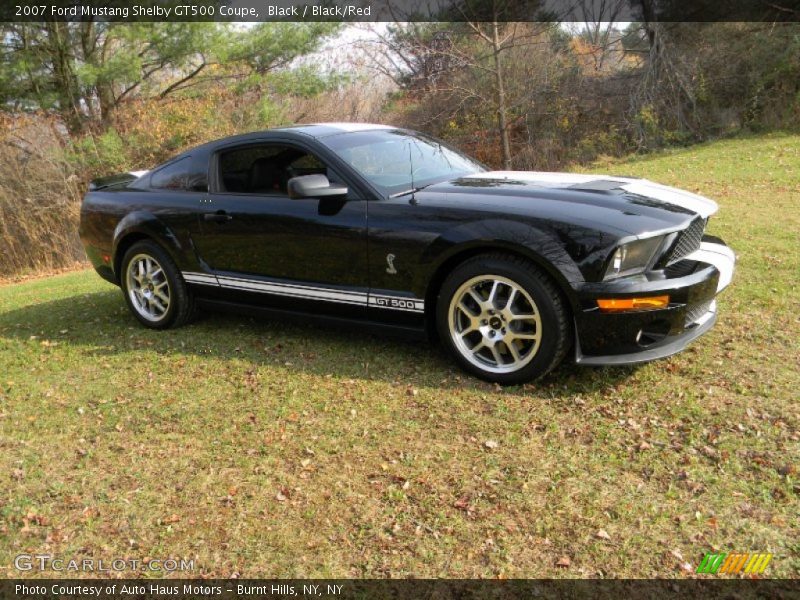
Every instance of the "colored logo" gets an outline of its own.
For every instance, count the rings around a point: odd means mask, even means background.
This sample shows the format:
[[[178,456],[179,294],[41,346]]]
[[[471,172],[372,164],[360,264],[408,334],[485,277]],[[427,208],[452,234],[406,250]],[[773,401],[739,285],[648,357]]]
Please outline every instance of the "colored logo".
[[[762,574],[771,560],[773,555],[769,553],[706,553],[703,559],[697,569],[695,573],[716,574]]]

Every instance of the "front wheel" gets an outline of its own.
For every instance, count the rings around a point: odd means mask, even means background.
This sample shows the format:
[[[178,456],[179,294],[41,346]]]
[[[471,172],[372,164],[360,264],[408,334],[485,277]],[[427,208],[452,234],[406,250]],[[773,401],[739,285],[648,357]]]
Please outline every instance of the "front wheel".
[[[148,240],[143,240],[132,245],[123,256],[120,280],[122,289],[127,305],[136,318],[145,326],[155,329],[164,329],[182,325],[192,317],[195,311],[193,299],[177,267],[171,257],[157,244]]]
[[[571,340],[567,307],[558,289],[549,277],[527,260],[512,255],[492,254],[475,257],[459,265],[443,283],[437,303],[437,325],[440,337],[449,351],[463,368],[486,380],[506,385],[520,384],[542,376],[557,366],[568,350]]]

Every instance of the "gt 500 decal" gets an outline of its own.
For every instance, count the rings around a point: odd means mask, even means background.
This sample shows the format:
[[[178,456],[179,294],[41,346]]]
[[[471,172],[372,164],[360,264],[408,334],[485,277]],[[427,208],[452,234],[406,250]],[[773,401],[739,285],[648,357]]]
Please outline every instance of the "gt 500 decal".
[[[372,294],[315,286],[309,286],[271,281],[225,276],[216,276],[206,273],[182,272],[184,280],[188,283],[218,287],[314,300],[350,304],[368,304],[379,308],[424,313],[424,301],[412,298]]]
[[[377,307],[384,308],[417,312],[424,312],[424,301],[415,299],[387,296],[378,296],[370,294],[369,299],[369,304]]]

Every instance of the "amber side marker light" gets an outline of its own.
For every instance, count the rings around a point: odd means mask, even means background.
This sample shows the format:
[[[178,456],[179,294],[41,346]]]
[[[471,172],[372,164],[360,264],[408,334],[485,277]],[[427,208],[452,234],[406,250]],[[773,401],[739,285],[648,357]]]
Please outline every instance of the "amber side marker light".
[[[601,311],[606,312],[611,312],[658,309],[668,307],[669,303],[669,295],[662,296],[625,298],[598,299],[597,303]]]

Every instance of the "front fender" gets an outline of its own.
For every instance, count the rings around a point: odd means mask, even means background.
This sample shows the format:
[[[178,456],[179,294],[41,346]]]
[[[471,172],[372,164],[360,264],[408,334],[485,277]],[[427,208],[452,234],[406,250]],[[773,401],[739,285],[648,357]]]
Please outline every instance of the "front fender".
[[[563,243],[553,233],[523,222],[506,219],[491,219],[462,224],[442,233],[427,249],[423,256],[423,261],[432,264],[432,272],[437,272],[450,261],[459,255],[472,252],[479,249],[507,250],[527,257],[553,277],[568,294],[575,284],[585,281],[583,275],[575,261],[566,251]]]

